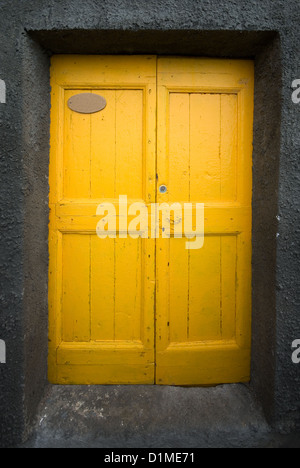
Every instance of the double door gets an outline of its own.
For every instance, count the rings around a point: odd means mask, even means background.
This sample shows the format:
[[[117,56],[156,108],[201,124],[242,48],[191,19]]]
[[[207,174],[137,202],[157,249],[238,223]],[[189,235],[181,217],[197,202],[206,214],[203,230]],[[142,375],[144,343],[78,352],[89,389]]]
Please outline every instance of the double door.
[[[54,56],[51,68],[52,102],[51,116],[49,270],[49,380],[61,384],[127,384],[204,385],[248,381],[250,376],[251,312],[252,142],[254,73],[253,62],[186,58],[160,58],[153,56]],[[169,236],[161,224],[153,236],[153,208],[155,204],[181,207],[183,219],[185,206],[195,209],[197,204],[204,204],[204,241],[199,248],[189,248],[184,229],[182,237],[176,235],[176,223],[183,221],[171,209],[169,217]],[[70,98],[85,94],[100,95],[106,106],[98,112],[70,108]],[[137,204],[147,207],[148,231],[135,223],[139,236],[132,233]],[[107,236],[97,236],[97,225],[107,220]],[[108,211],[99,216],[99,208],[110,205],[116,214],[114,222]],[[115,224],[115,232],[108,229]]]

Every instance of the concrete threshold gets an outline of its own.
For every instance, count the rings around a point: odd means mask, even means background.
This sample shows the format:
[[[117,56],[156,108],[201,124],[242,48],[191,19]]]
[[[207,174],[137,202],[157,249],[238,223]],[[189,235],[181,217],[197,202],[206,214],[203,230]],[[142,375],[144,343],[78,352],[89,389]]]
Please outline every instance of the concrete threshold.
[[[247,386],[243,385],[225,385],[212,388],[193,388],[146,386],[51,386],[40,408],[35,428],[32,437],[23,447],[34,448],[163,448],[167,449],[180,448],[214,448],[295,447],[300,448],[300,436],[282,436],[273,433]]]

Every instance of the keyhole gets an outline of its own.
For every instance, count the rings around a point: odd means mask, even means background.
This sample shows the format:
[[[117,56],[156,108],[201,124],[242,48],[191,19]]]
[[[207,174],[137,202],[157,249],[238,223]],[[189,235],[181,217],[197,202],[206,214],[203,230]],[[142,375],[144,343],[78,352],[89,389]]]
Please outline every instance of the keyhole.
[[[163,194],[167,193],[167,189],[166,185],[162,185],[159,187],[159,191],[162,195]]]

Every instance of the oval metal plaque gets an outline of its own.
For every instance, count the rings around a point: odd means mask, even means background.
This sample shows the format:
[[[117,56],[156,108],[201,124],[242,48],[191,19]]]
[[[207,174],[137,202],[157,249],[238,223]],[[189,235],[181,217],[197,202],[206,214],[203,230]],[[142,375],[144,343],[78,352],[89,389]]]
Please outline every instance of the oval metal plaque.
[[[88,93],[83,93],[72,96],[68,101],[68,107],[72,110],[78,113],[85,114],[91,114],[99,112],[105,108],[107,104],[106,99],[102,96],[96,94]]]

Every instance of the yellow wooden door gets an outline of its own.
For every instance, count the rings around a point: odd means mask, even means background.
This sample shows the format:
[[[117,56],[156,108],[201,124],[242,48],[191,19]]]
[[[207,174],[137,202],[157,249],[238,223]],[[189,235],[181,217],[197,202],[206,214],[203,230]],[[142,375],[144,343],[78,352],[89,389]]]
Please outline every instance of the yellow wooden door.
[[[252,154],[253,100],[254,79],[253,64],[248,61],[181,59],[158,59],[158,182],[169,187],[166,194],[157,193],[159,202],[205,203],[205,236],[203,249],[188,251],[185,247],[186,239],[159,239],[157,245],[157,292],[156,379],[158,384],[181,385],[201,385],[250,381],[251,315],[251,250]]]
[[[154,383],[154,347],[155,243],[150,240],[126,238],[120,217],[119,196],[126,195],[129,203],[141,201],[149,204],[155,201],[156,97],[156,57],[109,57],[57,56],[52,59],[51,75],[52,95],[50,172],[50,270],[49,291],[50,313],[50,346],[49,373],[51,382],[64,384]],[[96,234],[97,218],[97,206],[107,202],[114,204],[119,219],[116,238],[99,239]],[[80,93],[93,93],[103,96],[108,103],[102,112],[87,115],[71,111],[67,105],[69,98]]]
[[[198,385],[247,381],[250,374],[251,296],[251,230],[253,83],[253,64],[248,61],[236,61],[142,57],[101,57],[57,56],[52,59],[51,75],[52,93],[50,178],[50,238],[49,298],[50,322],[49,377],[51,382],[66,384],[149,384]],[[155,203],[205,203],[205,237],[203,249],[186,250],[186,239],[152,239],[150,227],[148,238],[134,239],[128,236],[119,196],[127,196],[128,204],[142,201],[148,208]],[[107,107],[99,113],[83,115],[72,111],[67,105],[69,97],[88,92],[104,96]],[[101,240],[96,236],[97,207],[108,202],[114,205],[118,218],[116,235]],[[167,191],[159,192],[160,185],[166,185]]]

